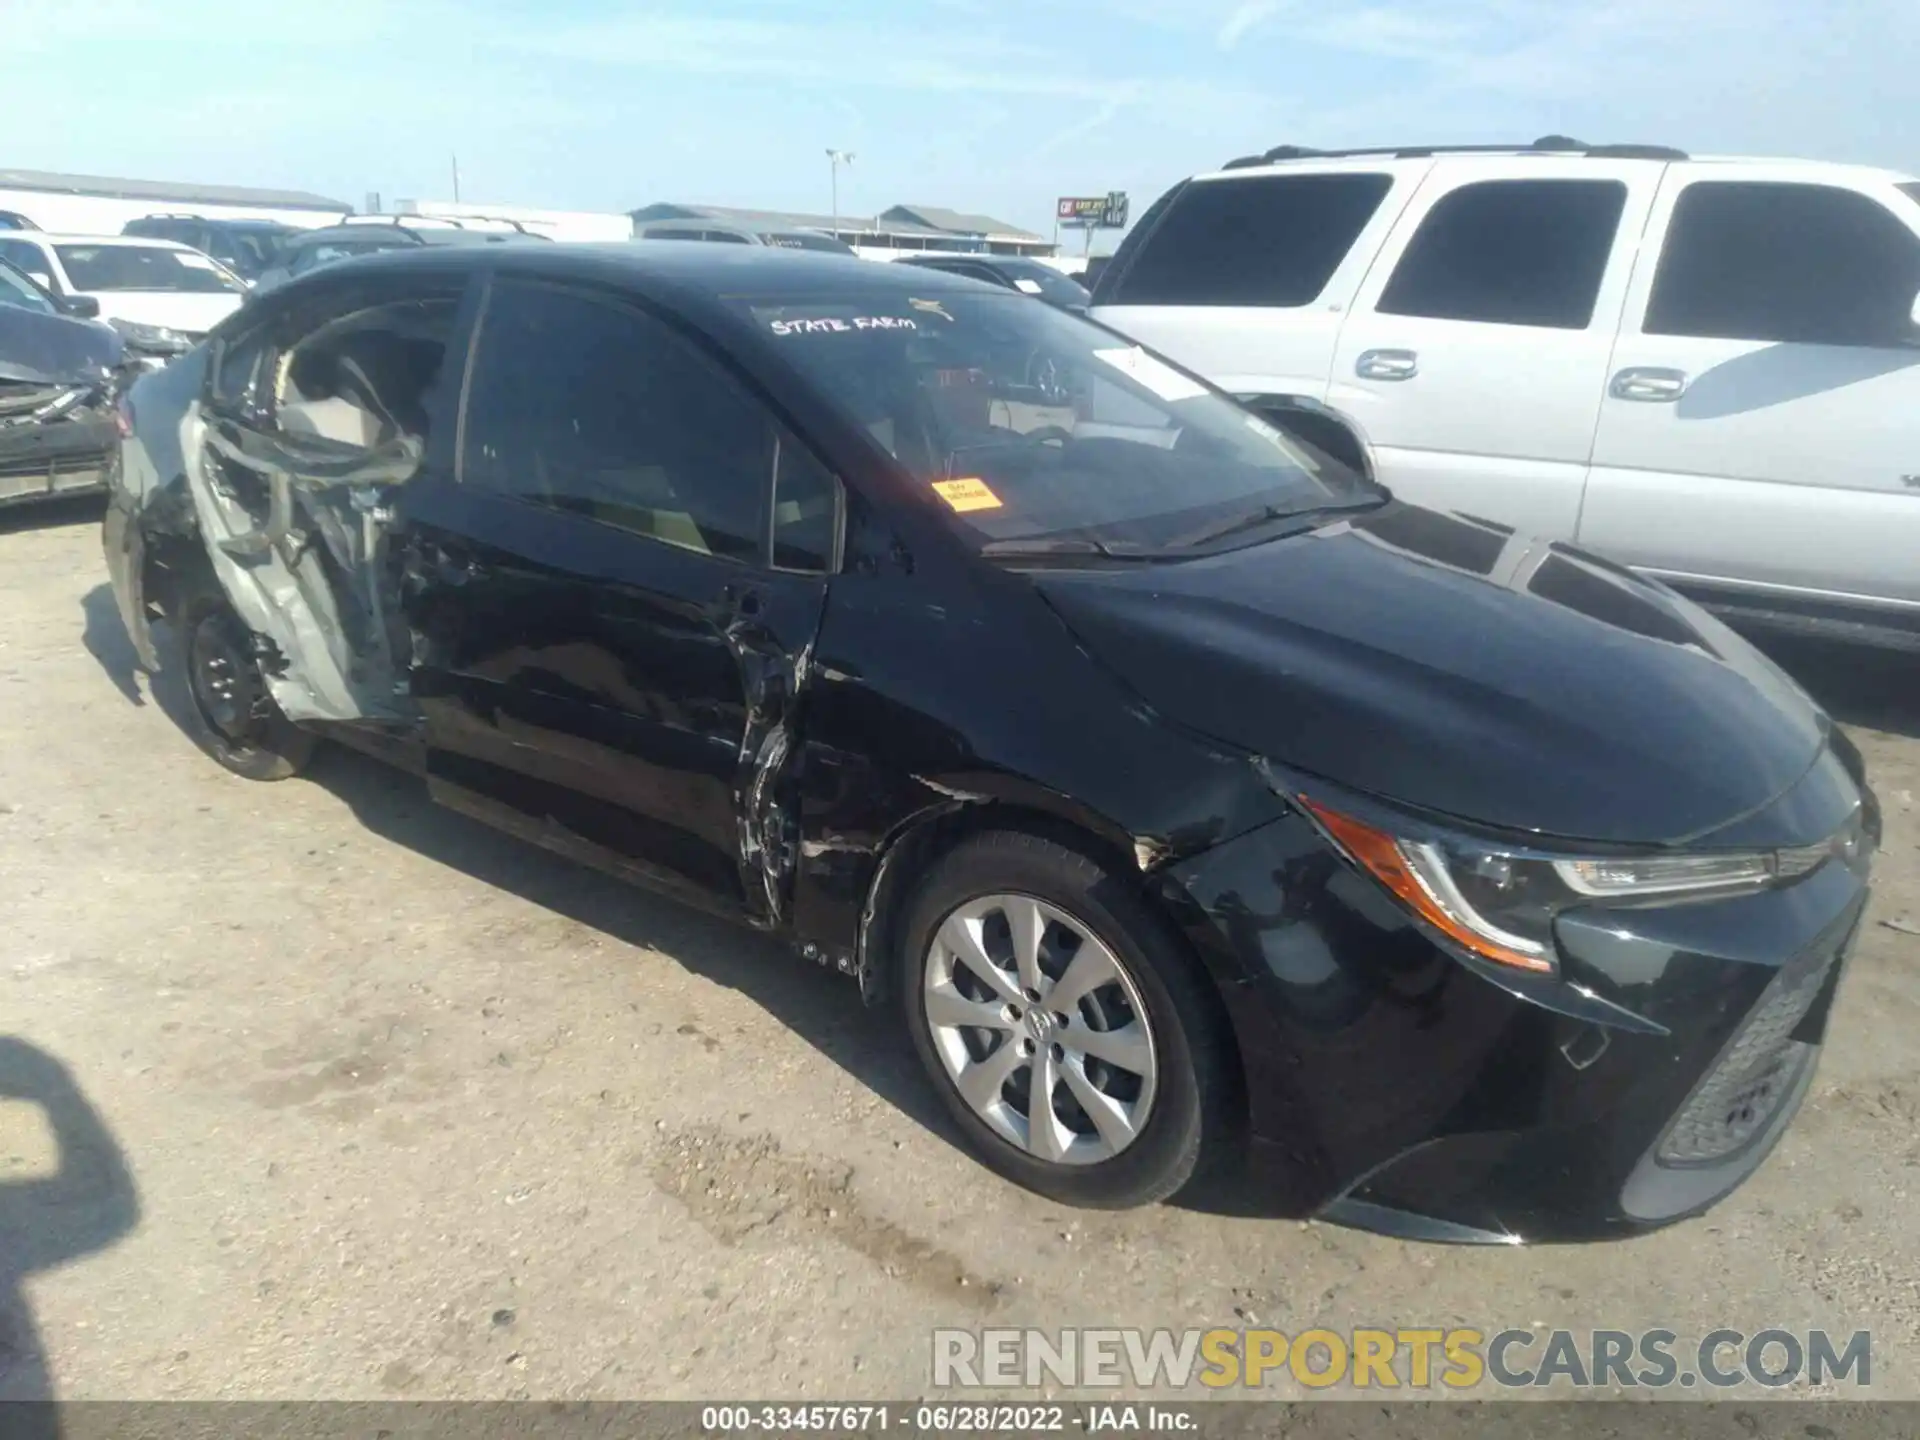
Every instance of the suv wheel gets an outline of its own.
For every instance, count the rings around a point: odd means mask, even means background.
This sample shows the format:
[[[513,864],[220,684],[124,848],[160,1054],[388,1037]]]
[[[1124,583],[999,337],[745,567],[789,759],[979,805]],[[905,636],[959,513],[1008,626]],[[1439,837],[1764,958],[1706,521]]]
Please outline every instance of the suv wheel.
[[[975,1152],[999,1173],[1056,1201],[1093,1208],[1124,1208],[1159,1201],[1183,1187],[1224,1127],[1224,1047],[1201,981],[1171,934],[1133,895],[1083,855],[1037,837],[1003,831],[970,839],[941,860],[917,889],[908,914],[900,991],[915,1049]]]

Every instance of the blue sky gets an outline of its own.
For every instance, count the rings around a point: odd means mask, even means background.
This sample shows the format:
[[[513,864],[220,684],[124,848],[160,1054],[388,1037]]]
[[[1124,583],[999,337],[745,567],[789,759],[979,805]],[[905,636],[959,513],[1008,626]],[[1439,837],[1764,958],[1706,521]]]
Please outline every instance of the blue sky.
[[[981,211],[1048,232],[1054,196],[1128,189],[1138,210],[1178,177],[1271,144],[1526,140],[1543,133],[1920,167],[1920,5],[1913,0],[1321,0],[384,0],[235,5],[231,0],[1,0],[0,89],[8,114],[0,166],[315,189],[359,205],[365,196],[446,198],[450,151],[459,153],[465,199],[616,211],[662,199],[827,210],[829,145],[857,152],[841,183],[842,211],[865,214],[903,200]]]

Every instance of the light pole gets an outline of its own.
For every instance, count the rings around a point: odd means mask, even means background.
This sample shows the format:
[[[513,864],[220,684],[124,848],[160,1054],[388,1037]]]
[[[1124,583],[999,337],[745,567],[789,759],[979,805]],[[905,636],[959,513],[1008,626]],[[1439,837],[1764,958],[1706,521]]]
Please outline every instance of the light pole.
[[[851,165],[855,158],[854,152],[828,148],[826,152],[830,162],[832,190],[832,221],[834,236],[838,240],[838,210],[837,187],[838,170],[842,164]]]

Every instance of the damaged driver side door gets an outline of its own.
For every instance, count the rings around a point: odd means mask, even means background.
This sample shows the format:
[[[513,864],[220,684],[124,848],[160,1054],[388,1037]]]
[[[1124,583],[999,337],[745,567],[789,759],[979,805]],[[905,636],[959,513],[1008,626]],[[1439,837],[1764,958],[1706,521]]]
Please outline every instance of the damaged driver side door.
[[[838,554],[840,485],[715,352],[668,318],[614,293],[496,277],[482,302],[462,413],[456,483],[409,490],[399,504],[407,554],[406,607],[416,646],[410,692],[423,717],[428,781],[435,798],[541,843],[714,909],[772,927],[784,919],[796,841],[790,818],[807,663]]]

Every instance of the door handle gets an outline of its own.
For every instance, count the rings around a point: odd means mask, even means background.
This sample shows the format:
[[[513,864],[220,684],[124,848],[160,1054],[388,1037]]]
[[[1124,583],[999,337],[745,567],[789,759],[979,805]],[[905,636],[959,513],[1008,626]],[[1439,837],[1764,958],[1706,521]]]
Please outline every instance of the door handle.
[[[1387,381],[1401,381],[1413,378],[1418,374],[1417,354],[1411,350],[1393,349],[1371,349],[1360,353],[1355,366],[1356,374],[1363,378]]]
[[[1688,385],[1688,377],[1683,371],[1657,367],[1630,367],[1617,372],[1610,381],[1608,393],[1615,398],[1631,401],[1662,403],[1675,401],[1683,395]]]
[[[729,583],[723,586],[722,594],[725,604],[737,616],[749,618],[757,616],[761,609],[762,595],[756,586]]]

